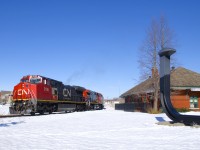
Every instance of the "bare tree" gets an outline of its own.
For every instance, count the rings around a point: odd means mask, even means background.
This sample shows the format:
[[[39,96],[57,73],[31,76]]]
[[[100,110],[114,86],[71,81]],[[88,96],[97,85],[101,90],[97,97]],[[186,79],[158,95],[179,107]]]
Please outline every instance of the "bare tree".
[[[159,60],[158,53],[162,48],[173,47],[174,49],[175,41],[175,37],[174,33],[169,27],[165,18],[166,17],[161,16],[159,20],[152,20],[152,22],[149,28],[147,29],[146,34],[146,38],[143,42],[140,49],[139,58],[139,68],[141,73],[140,80],[144,80],[150,77],[150,75],[152,79],[153,99],[153,110],[157,111],[158,107],[159,85],[159,75],[158,71],[159,65]]]

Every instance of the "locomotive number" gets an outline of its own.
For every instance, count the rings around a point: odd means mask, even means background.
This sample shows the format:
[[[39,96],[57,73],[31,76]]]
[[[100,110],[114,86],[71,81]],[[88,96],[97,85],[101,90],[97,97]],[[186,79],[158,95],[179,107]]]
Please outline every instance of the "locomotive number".
[[[49,92],[49,88],[45,87],[44,86],[44,91],[47,92]]]

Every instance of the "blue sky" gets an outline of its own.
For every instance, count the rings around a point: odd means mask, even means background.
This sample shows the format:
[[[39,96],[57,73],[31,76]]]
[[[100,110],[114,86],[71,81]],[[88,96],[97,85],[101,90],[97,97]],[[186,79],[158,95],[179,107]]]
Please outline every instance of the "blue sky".
[[[145,38],[145,31],[150,24],[153,18],[158,18],[163,14],[168,21],[169,26],[175,31],[178,43],[177,52],[178,63],[182,66],[186,68],[200,73],[200,46],[199,42],[200,38],[200,1],[196,0],[137,0],[46,0],[0,0],[0,61],[1,67],[0,90],[11,90],[19,81],[22,76],[30,74],[38,74],[61,81],[66,84],[75,85],[79,85],[102,93],[106,99],[116,97],[139,83],[138,50]]]

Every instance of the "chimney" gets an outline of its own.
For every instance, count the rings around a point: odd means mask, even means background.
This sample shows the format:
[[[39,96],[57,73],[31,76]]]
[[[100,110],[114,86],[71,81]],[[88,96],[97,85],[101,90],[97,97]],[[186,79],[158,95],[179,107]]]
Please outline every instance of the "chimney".
[[[153,67],[152,70],[152,77],[158,77],[159,76],[158,69],[155,67]]]

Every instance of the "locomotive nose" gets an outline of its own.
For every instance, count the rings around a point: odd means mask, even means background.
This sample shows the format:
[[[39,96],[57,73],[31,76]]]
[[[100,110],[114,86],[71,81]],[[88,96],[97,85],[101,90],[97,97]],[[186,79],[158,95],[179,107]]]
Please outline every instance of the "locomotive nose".
[[[12,109],[10,110],[11,114],[26,114],[26,113],[28,114],[32,112],[35,112],[36,106],[36,102],[34,102],[33,98],[32,94],[33,95],[31,91],[33,91],[32,88],[34,88],[34,85],[31,85],[31,83],[27,83],[21,82],[23,83],[20,83],[14,87],[13,94],[13,100],[11,106]]]
[[[28,83],[19,83],[16,87],[15,85],[14,91],[14,95],[13,96],[15,97],[12,97],[16,100],[29,100],[31,95],[30,88],[30,84]]]

